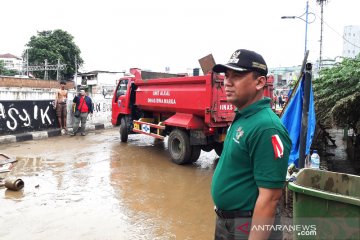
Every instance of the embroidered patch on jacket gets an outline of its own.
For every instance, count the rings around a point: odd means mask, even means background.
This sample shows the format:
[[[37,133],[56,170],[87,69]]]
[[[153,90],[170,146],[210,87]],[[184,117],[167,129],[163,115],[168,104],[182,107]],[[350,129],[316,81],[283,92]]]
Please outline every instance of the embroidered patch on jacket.
[[[283,144],[279,136],[276,134],[271,137],[272,139],[272,143],[274,151],[274,159],[276,160],[277,158],[281,158],[283,157],[283,153],[284,149]]]
[[[236,137],[235,135],[236,140],[238,140],[243,136],[244,132],[242,128],[243,127],[239,127],[236,132]]]
[[[233,140],[237,143],[239,143],[239,139],[244,135],[244,131],[243,131],[242,127],[239,127],[236,131],[236,133],[234,137],[233,136]]]

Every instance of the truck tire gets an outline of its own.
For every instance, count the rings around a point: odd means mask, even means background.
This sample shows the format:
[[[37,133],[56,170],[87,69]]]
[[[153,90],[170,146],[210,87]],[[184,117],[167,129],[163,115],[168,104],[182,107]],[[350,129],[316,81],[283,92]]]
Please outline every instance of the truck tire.
[[[215,144],[215,148],[214,149],[217,155],[220,156],[221,156],[223,148],[223,144],[224,146],[223,142],[221,143],[217,143]]]
[[[192,150],[191,148],[188,134],[182,130],[176,129],[170,133],[168,140],[168,147],[171,158],[173,162],[180,165],[185,164],[190,162],[190,159]]]
[[[124,117],[122,119],[121,117],[120,132],[120,136],[121,142],[127,142],[128,138],[128,131],[126,121]]]
[[[197,161],[200,156],[201,152],[201,147],[199,146],[191,146],[192,150],[191,151],[190,162],[188,163],[192,163]]]

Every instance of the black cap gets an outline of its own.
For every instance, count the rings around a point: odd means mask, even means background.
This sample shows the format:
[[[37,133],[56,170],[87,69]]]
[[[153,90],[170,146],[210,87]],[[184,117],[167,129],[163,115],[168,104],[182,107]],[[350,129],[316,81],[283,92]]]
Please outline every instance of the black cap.
[[[265,61],[261,55],[253,51],[248,50],[244,49],[239,49],[234,52],[231,56],[227,64],[217,64],[213,67],[213,71],[219,73],[224,72],[228,69],[230,69],[241,72],[244,71],[255,71],[260,73],[266,76],[268,72],[268,69]]]

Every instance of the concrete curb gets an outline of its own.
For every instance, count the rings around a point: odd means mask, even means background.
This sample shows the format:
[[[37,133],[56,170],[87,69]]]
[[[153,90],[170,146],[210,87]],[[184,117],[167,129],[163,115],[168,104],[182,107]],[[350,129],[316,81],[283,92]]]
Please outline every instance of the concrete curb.
[[[35,140],[46,139],[52,137],[64,135],[63,133],[62,135],[61,129],[48,129],[50,130],[22,133],[12,135],[8,135],[0,136],[0,144],[5,144],[10,143],[21,142],[31,140]],[[106,129],[113,128],[113,126],[110,122],[109,124],[105,123],[107,124],[95,124],[87,125],[86,128],[86,132],[90,131]],[[71,132],[73,128],[68,128],[68,131]]]

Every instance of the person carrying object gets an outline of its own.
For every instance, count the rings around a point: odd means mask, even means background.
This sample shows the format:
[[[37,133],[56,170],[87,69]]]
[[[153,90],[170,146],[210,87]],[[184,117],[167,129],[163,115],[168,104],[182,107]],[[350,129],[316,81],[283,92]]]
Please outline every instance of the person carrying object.
[[[79,128],[79,124],[81,124],[80,130],[81,136],[85,136],[86,121],[87,121],[88,114],[92,114],[93,112],[93,105],[92,101],[90,97],[86,95],[86,93],[84,89],[80,89],[79,95],[75,96],[73,100],[73,104],[72,108],[74,112],[74,119],[73,132],[69,134],[74,137],[77,133]]]

